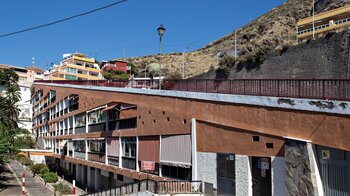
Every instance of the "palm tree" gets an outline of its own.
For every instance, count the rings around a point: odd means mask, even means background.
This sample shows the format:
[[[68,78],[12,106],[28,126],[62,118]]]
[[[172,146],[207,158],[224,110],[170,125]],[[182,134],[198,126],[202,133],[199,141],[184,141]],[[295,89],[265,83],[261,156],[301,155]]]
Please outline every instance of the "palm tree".
[[[0,162],[4,162],[8,157],[12,155],[18,150],[15,145],[15,137],[18,132],[18,127],[16,122],[19,112],[19,110],[16,104],[20,100],[20,96],[19,87],[17,83],[18,81],[18,76],[13,70],[9,69],[0,69],[0,86],[4,86],[4,93],[0,94]]]

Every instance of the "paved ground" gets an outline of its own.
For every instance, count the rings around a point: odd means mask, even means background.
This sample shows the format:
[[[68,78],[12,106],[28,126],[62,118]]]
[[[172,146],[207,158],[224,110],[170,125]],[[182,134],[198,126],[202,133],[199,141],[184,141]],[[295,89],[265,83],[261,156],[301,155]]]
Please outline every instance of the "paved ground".
[[[51,191],[50,191],[42,184],[34,179],[32,175],[28,174],[27,173],[25,180],[25,184],[26,192],[31,196],[51,196],[53,195]],[[23,171],[25,171],[19,164],[14,161],[11,161],[10,166],[15,173],[17,177],[21,180]],[[2,194],[0,191],[0,195],[2,195]],[[22,193],[20,192],[21,193],[17,195],[19,195]]]
[[[16,180],[15,176],[14,175],[16,174],[6,173],[4,174],[3,174],[0,185],[0,195],[9,196],[14,196],[21,195],[21,191],[22,191],[20,182]]]

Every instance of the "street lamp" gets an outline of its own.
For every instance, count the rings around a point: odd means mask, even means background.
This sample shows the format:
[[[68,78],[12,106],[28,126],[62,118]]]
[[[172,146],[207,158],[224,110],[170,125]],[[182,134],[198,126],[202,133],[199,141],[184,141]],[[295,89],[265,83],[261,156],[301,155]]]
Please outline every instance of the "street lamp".
[[[157,28],[157,30],[160,40],[160,54],[162,54],[162,37],[166,29],[165,28],[162,24]],[[161,63],[159,63],[159,90],[161,90]]]
[[[185,63],[185,59],[186,61],[185,56],[185,52],[189,51],[188,50],[188,46],[187,49],[184,50],[182,54],[183,58],[182,71],[182,79],[184,79],[184,75]]]
[[[237,57],[237,32],[238,30],[242,30],[242,28],[239,28],[235,30],[235,60]]]
[[[315,39],[315,0],[313,0],[313,6],[312,4],[313,12],[313,39]]]

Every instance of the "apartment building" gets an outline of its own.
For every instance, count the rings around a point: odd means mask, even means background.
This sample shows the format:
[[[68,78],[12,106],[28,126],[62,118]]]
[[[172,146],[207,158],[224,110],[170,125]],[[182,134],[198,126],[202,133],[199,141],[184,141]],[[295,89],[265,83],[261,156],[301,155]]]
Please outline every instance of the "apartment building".
[[[297,22],[297,37],[300,41],[312,38],[314,35],[316,39],[318,37],[323,37],[326,33],[331,32],[338,32],[343,30],[350,25],[350,5],[342,7],[322,13],[306,18],[302,19]],[[314,27],[312,26],[314,22]]]
[[[46,74],[45,79],[48,80],[97,80],[102,79],[99,66],[96,62],[94,58],[90,58],[88,57],[84,54],[79,53],[75,53],[73,54],[65,54],[63,55],[63,59],[60,63],[59,65],[53,65],[52,69],[47,73]]]
[[[15,71],[19,78],[18,80],[18,84],[20,89],[21,99],[17,104],[17,105],[20,110],[20,111],[17,122],[19,127],[22,128],[29,130],[27,131],[32,131],[32,115],[31,94],[31,85],[33,84],[34,80],[42,80],[44,76],[44,70],[34,66],[29,66],[25,68],[16,66],[0,64],[0,69],[4,68],[11,69]]]
[[[96,81],[90,84],[77,85],[72,81],[59,82],[39,81],[33,85],[32,101],[34,109],[34,120],[37,136],[46,148],[51,148],[57,165],[71,175],[81,185],[85,185],[96,190],[106,189],[127,183],[147,179],[146,171],[142,171],[142,165],[145,161],[154,163],[154,170],[150,171],[149,178],[156,181],[169,180],[195,180],[210,182],[219,195],[264,196],[295,195],[307,193],[311,195],[335,195],[340,191],[350,195],[348,187],[350,176],[346,171],[350,171],[349,153],[350,149],[348,129],[350,125],[348,109],[349,101],[346,93],[338,92],[324,102],[305,92],[309,90],[313,92],[320,88],[304,89],[301,95],[291,95],[287,98],[280,96],[287,92],[282,88],[275,96],[253,96],[265,91],[258,90],[264,80],[231,81],[230,89],[226,82],[214,83],[209,80],[191,82],[184,79],[186,85],[174,86],[174,90],[159,90],[128,88],[116,88],[102,80],[100,87]],[[326,81],[324,92],[333,89],[346,90],[336,81]],[[220,89],[236,93],[235,84],[250,95],[222,94],[218,93]],[[291,92],[298,92],[295,80],[290,80]],[[278,83],[286,85],[287,81],[271,80],[271,87]],[[317,107],[318,103],[323,104],[331,104],[332,108]],[[201,93],[195,92],[206,87],[209,92]],[[299,81],[300,84],[307,82],[315,84],[315,81]],[[336,97],[340,94],[346,97]]]
[[[119,60],[114,60],[110,61],[102,62],[100,66],[102,70],[106,72],[109,71],[114,70],[112,71],[117,71],[130,74],[130,72],[131,68],[127,66],[127,62]]]

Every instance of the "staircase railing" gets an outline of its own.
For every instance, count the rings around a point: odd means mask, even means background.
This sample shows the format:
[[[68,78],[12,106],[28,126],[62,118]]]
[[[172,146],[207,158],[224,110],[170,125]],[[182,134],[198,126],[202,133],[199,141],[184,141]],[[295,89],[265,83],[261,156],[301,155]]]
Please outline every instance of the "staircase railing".
[[[203,190],[203,186],[201,181],[161,181],[145,180],[140,181],[132,183],[128,183],[114,188],[92,192],[84,194],[84,196],[112,196],[123,195],[134,194],[140,192],[151,192],[157,194],[190,194],[195,193],[199,194],[204,192]]]

